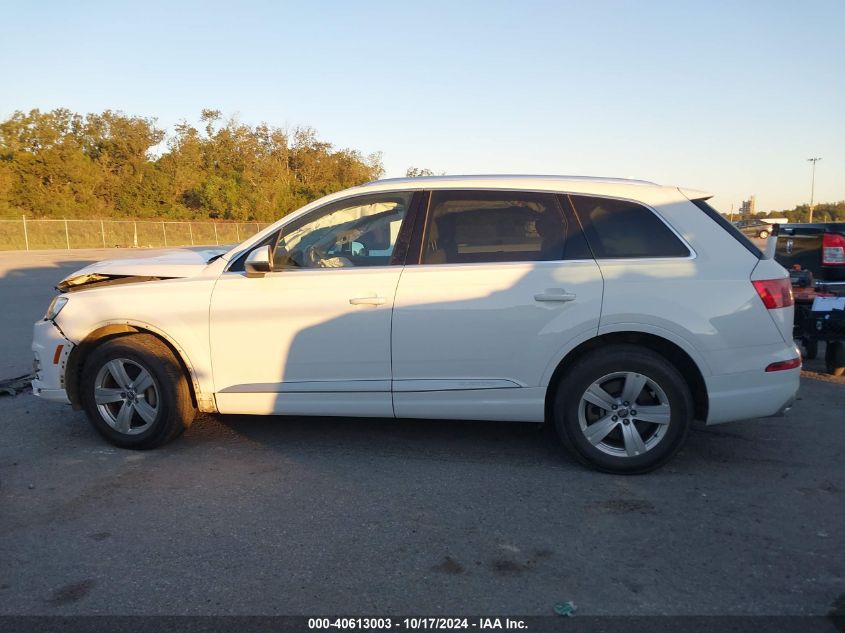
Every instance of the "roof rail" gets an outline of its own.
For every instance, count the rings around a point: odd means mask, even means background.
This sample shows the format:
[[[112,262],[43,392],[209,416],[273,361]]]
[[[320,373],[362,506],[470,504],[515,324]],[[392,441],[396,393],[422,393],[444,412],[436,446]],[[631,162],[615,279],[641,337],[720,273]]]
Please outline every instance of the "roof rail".
[[[410,181],[439,181],[462,180],[531,179],[598,182],[660,186],[655,182],[643,180],[613,177],[558,175],[514,174],[465,174],[463,175],[421,176],[388,178],[375,180],[364,183],[368,185],[378,183],[384,183]]]

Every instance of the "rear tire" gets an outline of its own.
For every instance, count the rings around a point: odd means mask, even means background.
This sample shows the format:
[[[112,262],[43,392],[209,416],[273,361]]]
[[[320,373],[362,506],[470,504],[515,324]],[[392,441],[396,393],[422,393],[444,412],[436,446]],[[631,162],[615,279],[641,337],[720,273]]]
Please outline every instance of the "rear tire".
[[[827,372],[832,375],[837,376],[841,376],[845,375],[845,344],[841,341],[828,341],[826,345],[825,358]]]
[[[808,360],[815,360],[818,355],[818,339],[803,339],[803,346],[805,350],[804,358]]]
[[[155,336],[148,334],[132,334],[110,339],[95,348],[85,361],[80,384],[82,404],[94,428],[111,443],[121,448],[148,449],[162,445],[176,438],[191,424],[196,413],[185,373],[171,349]]]
[[[579,359],[566,371],[557,388],[553,412],[556,430],[563,444],[581,463],[605,472],[620,474],[635,474],[648,472],[664,464],[680,447],[688,432],[694,409],[689,387],[681,374],[666,358],[644,347],[630,344],[621,344],[598,349]]]

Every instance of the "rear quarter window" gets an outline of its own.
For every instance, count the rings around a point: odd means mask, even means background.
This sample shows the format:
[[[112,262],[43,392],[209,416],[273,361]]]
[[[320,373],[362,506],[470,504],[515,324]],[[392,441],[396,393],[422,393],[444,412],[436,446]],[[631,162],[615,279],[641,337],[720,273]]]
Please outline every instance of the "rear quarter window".
[[[704,200],[700,199],[690,201],[732,236],[747,250],[757,258],[761,260],[764,256],[760,249],[736,226],[732,224],[721,214],[717,211]]]
[[[591,196],[571,195],[569,199],[582,225],[586,236],[595,257],[599,259],[688,257],[690,253],[689,249],[655,213],[646,207],[635,202]]]

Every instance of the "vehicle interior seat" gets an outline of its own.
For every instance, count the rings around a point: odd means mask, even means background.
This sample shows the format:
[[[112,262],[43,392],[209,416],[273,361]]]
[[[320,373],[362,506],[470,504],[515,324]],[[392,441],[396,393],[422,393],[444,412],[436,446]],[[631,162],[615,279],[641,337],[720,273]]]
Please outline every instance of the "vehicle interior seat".
[[[426,247],[426,251],[424,257],[424,263],[429,264],[444,264],[449,262],[449,257],[447,252],[441,242],[439,226],[441,218],[437,218],[431,222],[428,233],[428,239]]]

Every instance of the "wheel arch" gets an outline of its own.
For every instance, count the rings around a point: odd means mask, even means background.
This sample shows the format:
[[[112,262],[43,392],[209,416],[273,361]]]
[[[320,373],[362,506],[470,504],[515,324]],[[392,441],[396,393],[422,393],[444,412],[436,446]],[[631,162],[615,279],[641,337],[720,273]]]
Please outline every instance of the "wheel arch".
[[[660,354],[675,366],[686,380],[693,398],[694,406],[694,419],[702,421],[707,419],[709,403],[705,380],[701,370],[690,354],[676,343],[655,334],[638,331],[618,331],[595,336],[581,343],[569,351],[560,361],[554,369],[546,389],[545,404],[546,421],[551,419],[552,408],[557,387],[567,368],[580,358],[600,348],[615,344],[633,344],[640,345]]]
[[[81,409],[81,401],[79,391],[79,384],[85,360],[95,348],[107,341],[118,337],[136,333],[144,333],[154,336],[167,346],[174,355],[188,378],[188,383],[193,405],[203,412],[212,412],[216,411],[213,397],[203,396],[195,370],[183,348],[162,331],[148,324],[123,321],[125,322],[101,324],[87,335],[73,349],[69,355],[65,375],[65,385],[68,397],[75,411]]]

